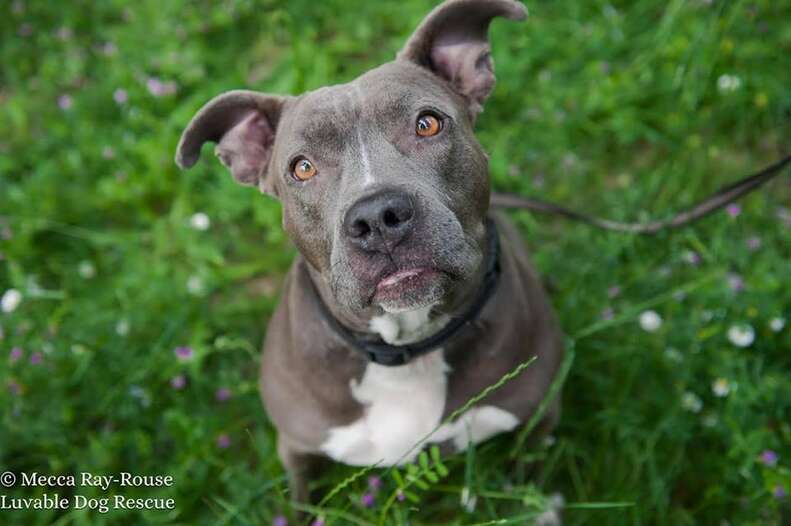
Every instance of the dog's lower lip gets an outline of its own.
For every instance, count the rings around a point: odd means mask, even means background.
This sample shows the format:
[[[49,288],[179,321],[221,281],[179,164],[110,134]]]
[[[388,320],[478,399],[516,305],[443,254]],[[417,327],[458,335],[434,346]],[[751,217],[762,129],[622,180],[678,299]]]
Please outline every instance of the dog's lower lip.
[[[382,292],[400,285],[406,285],[411,281],[416,279],[437,272],[433,269],[424,267],[417,267],[413,268],[404,269],[391,273],[380,280],[376,287],[377,292]]]
[[[378,287],[385,287],[394,285],[401,281],[418,275],[426,271],[428,269],[420,268],[413,268],[398,271],[388,275],[379,282]]]

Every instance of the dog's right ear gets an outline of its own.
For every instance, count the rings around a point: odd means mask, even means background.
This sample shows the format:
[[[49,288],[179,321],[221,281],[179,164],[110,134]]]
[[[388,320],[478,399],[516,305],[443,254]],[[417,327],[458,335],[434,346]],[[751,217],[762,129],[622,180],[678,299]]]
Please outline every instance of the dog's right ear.
[[[178,166],[183,169],[192,167],[199,158],[202,145],[206,142],[216,142],[215,154],[230,171],[235,180],[241,184],[259,186],[263,191],[274,193],[272,181],[267,179],[267,171],[273,148],[276,130],[286,98],[245,90],[235,90],[219,95],[203,106],[193,118],[183,133],[178,145],[175,159]]]

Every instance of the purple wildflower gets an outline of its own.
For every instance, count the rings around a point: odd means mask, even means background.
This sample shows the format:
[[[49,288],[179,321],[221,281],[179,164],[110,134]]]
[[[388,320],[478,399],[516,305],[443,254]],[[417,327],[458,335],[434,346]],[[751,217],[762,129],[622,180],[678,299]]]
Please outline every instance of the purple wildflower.
[[[30,359],[30,363],[36,365],[42,363],[43,359],[43,354],[40,352],[35,352],[31,355]]]
[[[215,396],[216,400],[222,402],[226,401],[230,399],[232,395],[231,389],[223,387],[216,390]]]
[[[173,94],[177,91],[177,87],[175,81],[163,81],[155,77],[149,77],[146,82],[146,86],[150,93],[156,97],[160,97]]]
[[[744,280],[739,274],[733,273],[728,273],[727,280],[728,284],[732,291],[737,292],[744,290],[745,286]]]
[[[768,467],[775,467],[778,461],[779,457],[775,451],[769,449],[765,449],[759,456],[759,461],[763,464]]]
[[[162,83],[159,79],[151,77],[146,82],[147,89],[155,96],[161,96],[163,88]]]
[[[21,387],[19,383],[12,379],[8,381],[8,388],[11,394],[15,396],[19,395],[21,391]]]
[[[18,32],[19,36],[24,37],[28,37],[33,34],[33,29],[30,23],[23,23],[18,27]]]
[[[381,478],[375,475],[374,476],[370,476],[368,479],[368,485],[372,492],[374,493],[378,492],[379,489],[381,489],[382,483]]]
[[[608,307],[603,310],[601,314],[601,318],[606,321],[612,320],[614,316],[614,310],[610,307]]]
[[[176,390],[182,390],[186,385],[186,379],[183,374],[179,374],[171,379],[170,382],[171,387]]]
[[[192,359],[193,355],[193,351],[190,347],[186,346],[178,346],[174,351],[177,358],[182,361],[186,361]]]
[[[64,41],[70,40],[73,35],[73,33],[71,29],[67,27],[63,26],[57,30],[56,35],[59,40]]]
[[[366,493],[362,495],[361,500],[361,504],[363,507],[370,508],[374,506],[375,502],[375,498],[373,494],[371,493]]]
[[[784,487],[778,484],[773,489],[772,493],[774,498],[778,499],[779,500],[784,499],[787,495],[787,493]]]
[[[114,56],[117,52],[117,46],[112,42],[109,41],[101,45],[100,49],[102,53],[106,56]]]
[[[58,97],[57,103],[61,110],[68,111],[73,105],[73,100],[71,96],[67,94],[65,94]]]
[[[608,288],[607,293],[608,298],[612,299],[620,295],[621,293],[621,287],[617,285],[613,285]]]
[[[23,351],[20,347],[13,347],[11,350],[10,355],[10,359],[13,363],[17,361],[22,357]]]
[[[128,94],[126,90],[119,88],[114,91],[113,96],[114,101],[119,105],[124,105],[128,100]]]
[[[701,256],[696,252],[690,250],[684,253],[683,258],[685,262],[691,265],[696,266],[700,264],[701,260]]]
[[[406,498],[406,497],[402,489],[398,489],[396,495],[396,497],[398,501],[403,502]]]
[[[115,156],[115,151],[112,147],[108,146],[105,146],[102,151],[102,157],[107,160],[112,160]]]
[[[726,210],[727,214],[731,217],[734,218],[740,215],[742,210],[740,205],[736,203],[732,203],[728,205],[727,204]]]
[[[231,443],[231,437],[227,434],[223,433],[217,437],[216,442],[217,447],[222,449],[226,449],[230,447]]]
[[[281,515],[277,515],[279,516],[274,517],[272,522],[272,526],[288,526],[288,521],[285,516]]]
[[[791,227],[791,211],[783,207],[778,207],[776,211],[776,215],[779,220],[787,227]]]
[[[761,247],[762,243],[760,238],[756,236],[750,236],[745,242],[746,247],[751,251],[757,250]]]
[[[321,518],[316,518],[311,524],[311,526],[325,526],[325,523],[323,519]]]

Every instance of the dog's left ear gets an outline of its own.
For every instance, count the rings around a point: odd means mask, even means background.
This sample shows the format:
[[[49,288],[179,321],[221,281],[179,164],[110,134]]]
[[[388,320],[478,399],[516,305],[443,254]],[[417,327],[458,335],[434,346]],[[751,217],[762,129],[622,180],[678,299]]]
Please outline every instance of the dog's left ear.
[[[423,21],[397,56],[397,60],[410,61],[428,69],[449,82],[453,89],[469,101],[470,114],[473,120],[482,111],[483,103],[494,87],[495,82],[494,69],[488,38],[488,27],[493,18],[500,16],[513,20],[523,20],[527,14],[526,7],[514,0],[448,0],[435,8]]]

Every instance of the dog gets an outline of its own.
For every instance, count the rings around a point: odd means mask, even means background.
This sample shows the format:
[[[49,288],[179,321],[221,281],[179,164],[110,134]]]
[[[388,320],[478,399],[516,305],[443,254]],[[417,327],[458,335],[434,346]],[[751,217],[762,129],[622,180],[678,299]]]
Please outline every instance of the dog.
[[[449,0],[436,7],[421,23],[394,60],[369,71],[349,83],[325,87],[293,97],[241,90],[222,93],[202,107],[187,126],[177,147],[176,164],[185,169],[197,163],[204,142],[216,143],[215,153],[237,182],[255,187],[282,202],[282,225],[299,252],[285,280],[283,296],[267,327],[259,384],[264,406],[278,433],[278,454],[289,476],[292,499],[308,501],[308,484],[314,467],[323,457],[354,466],[400,464],[414,460],[419,451],[414,445],[432,432],[426,443],[439,444],[442,451],[458,451],[500,433],[512,431],[529,420],[546,395],[563,359],[562,337],[557,320],[520,234],[504,216],[491,212],[488,159],[474,135],[473,126],[496,82],[487,31],[493,18],[524,20],[526,9],[515,0]],[[505,374],[535,356],[533,364],[454,421],[445,422],[448,416]],[[559,395],[551,402],[532,434],[536,439],[553,429],[561,415]]]

